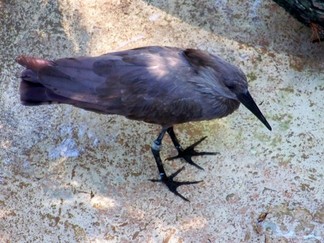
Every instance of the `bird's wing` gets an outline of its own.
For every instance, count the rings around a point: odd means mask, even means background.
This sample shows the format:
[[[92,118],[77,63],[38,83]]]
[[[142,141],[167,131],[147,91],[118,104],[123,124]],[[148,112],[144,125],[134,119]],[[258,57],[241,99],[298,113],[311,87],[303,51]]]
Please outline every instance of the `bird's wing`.
[[[202,105],[195,95],[195,87],[188,81],[195,74],[193,69],[184,57],[182,49],[162,47],[146,47],[119,53],[118,54],[121,58],[119,62],[114,66],[110,64],[110,59],[102,59],[97,61],[94,65],[94,72],[106,78],[106,81],[97,90],[98,94],[105,95],[111,93],[112,82],[118,79],[118,90],[120,94],[121,109],[128,118],[136,119],[166,125],[170,125],[188,121],[194,117],[201,115]],[[113,73],[114,77],[110,77]]]

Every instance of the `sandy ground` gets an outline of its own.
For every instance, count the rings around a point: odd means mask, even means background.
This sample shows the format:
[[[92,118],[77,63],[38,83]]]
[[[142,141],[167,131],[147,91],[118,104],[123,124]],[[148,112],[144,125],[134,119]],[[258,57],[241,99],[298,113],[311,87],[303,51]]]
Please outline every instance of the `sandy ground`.
[[[296,21],[270,0],[259,1],[219,0],[210,1],[86,0],[28,0],[24,1],[0,0],[0,134],[0,242],[324,242],[324,166],[323,162],[324,132],[324,43],[311,44],[311,30]],[[63,105],[59,106],[25,107],[20,104],[18,92],[20,67],[13,61],[17,55],[26,54],[52,59],[69,56],[98,55],[114,50],[126,49],[147,45],[161,45],[200,48],[221,56],[241,68],[249,79],[250,91],[274,129],[270,133],[244,106],[229,117],[220,120],[180,125],[174,128],[185,147],[206,134],[209,138],[199,146],[201,150],[221,152],[218,156],[201,157],[194,160],[206,170],[200,171],[190,165],[178,176],[178,180],[204,180],[200,184],[181,187],[180,192],[192,202],[187,203],[172,194],[161,184],[148,182],[148,179],[159,177],[149,146],[159,133],[159,127],[114,116],[104,116]],[[162,153],[163,158],[176,154],[170,140],[166,135]],[[183,166],[183,161],[165,161],[165,168],[169,174]],[[268,212],[263,222],[257,223],[260,214]]]

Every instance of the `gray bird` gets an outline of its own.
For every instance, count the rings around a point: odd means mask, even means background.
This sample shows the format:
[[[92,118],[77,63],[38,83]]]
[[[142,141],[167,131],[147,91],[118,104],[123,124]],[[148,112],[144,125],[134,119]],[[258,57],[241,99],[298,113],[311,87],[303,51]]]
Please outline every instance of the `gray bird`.
[[[182,158],[199,169],[203,169],[192,161],[191,156],[216,154],[209,152],[197,152],[194,148],[207,137],[201,139],[186,149],[182,148],[173,130],[173,125],[193,121],[208,120],[227,116],[236,110],[241,102],[248,109],[271,131],[271,127],[255,103],[248,90],[248,85],[244,73],[238,68],[230,64],[219,57],[200,50],[169,47],[150,46],[110,53],[96,57],[65,58],[52,61],[24,56],[17,57],[17,62],[26,68],[21,74],[20,93],[20,98],[23,105],[32,106],[46,104],[67,104],[99,113],[121,115],[131,119],[162,125],[162,130],[151,147],[161,179],[152,179],[151,181],[164,183],[170,191],[187,201],[177,190],[178,186],[197,183],[200,181],[175,181],[174,178],[183,168],[168,176],[165,171],[160,156],[160,149],[163,137],[167,131],[179,155],[168,159]]]

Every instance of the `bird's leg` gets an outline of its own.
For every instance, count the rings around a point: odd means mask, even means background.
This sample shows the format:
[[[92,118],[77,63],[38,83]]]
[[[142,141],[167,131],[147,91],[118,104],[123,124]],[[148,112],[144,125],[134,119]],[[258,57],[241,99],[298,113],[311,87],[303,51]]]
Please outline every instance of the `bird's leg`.
[[[169,127],[167,130],[168,133],[174,145],[178,152],[178,155],[173,157],[167,158],[167,160],[171,160],[179,158],[183,158],[186,162],[198,168],[199,169],[203,170],[203,168],[198,165],[194,162],[193,162],[191,158],[192,156],[209,155],[215,155],[219,153],[215,152],[197,152],[197,151],[193,149],[204,140],[207,138],[206,136],[202,138],[198,141],[191,145],[185,149],[183,149],[178,140],[174,132],[173,127]]]
[[[160,155],[160,150],[163,138],[167,129],[163,128],[157,139],[154,141],[151,147],[152,152],[154,156],[158,169],[159,170],[160,178],[159,180],[155,179],[151,179],[152,182],[161,182],[165,184],[169,189],[172,192],[176,195],[180,197],[185,201],[189,201],[189,200],[180,194],[177,190],[178,187],[183,185],[194,184],[201,182],[202,181],[191,181],[193,182],[188,181],[184,181],[180,182],[172,180],[185,168],[183,167],[175,172],[169,176],[166,175],[162,162]]]

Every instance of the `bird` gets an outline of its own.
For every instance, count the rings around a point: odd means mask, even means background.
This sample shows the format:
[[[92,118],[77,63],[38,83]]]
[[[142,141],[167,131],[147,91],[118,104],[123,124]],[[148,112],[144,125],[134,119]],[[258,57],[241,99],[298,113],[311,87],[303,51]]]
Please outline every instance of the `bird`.
[[[184,200],[190,201],[177,191],[179,186],[198,183],[202,181],[178,181],[174,178],[185,168],[183,167],[169,175],[165,171],[160,154],[163,137],[167,133],[179,155],[168,158],[168,160],[181,158],[199,169],[203,169],[192,160],[192,156],[211,155],[217,154],[213,152],[198,152],[194,148],[207,138],[205,136],[187,148],[182,147],[173,129],[175,125],[191,122],[215,119],[224,117],[234,112],[242,104],[249,110],[271,131],[272,128],[256,104],[248,89],[247,78],[241,69],[231,64],[214,54],[198,49],[163,46],[145,46],[132,49],[112,52],[95,57],[87,56],[73,57],[50,60],[23,55],[16,58],[17,63],[26,68],[20,74],[20,100],[22,105],[31,106],[58,104],[66,104],[101,114],[115,114],[123,116],[129,119],[160,125],[161,131],[151,145],[151,151],[154,157],[159,173],[159,179],[151,179],[152,182],[162,182],[170,191]]]

